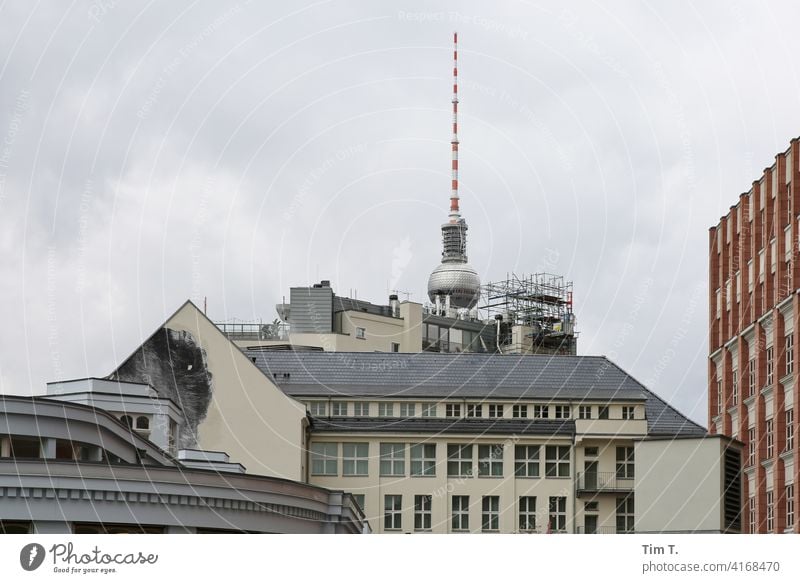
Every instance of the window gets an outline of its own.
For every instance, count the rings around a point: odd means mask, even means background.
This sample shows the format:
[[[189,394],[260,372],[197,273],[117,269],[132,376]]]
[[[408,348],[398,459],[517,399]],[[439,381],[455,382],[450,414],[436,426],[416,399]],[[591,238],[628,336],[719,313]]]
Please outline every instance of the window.
[[[469,496],[452,496],[452,531],[464,531],[469,530]]]
[[[482,531],[499,531],[499,496],[482,496]]]
[[[754,264],[752,259],[749,260],[747,265],[748,267],[748,293],[752,293],[754,289]]]
[[[566,405],[555,405],[555,419],[569,419],[571,415],[570,414],[570,407]]]
[[[366,512],[365,507],[365,495],[363,494],[352,494],[352,495],[359,507],[363,512]]]
[[[634,500],[633,496],[629,496],[622,498],[617,498],[616,513],[616,529],[618,534],[627,533],[632,533],[634,530]]]
[[[422,403],[422,417],[436,417],[436,403]]]
[[[633,479],[634,475],[634,447],[616,447],[616,477],[619,479]]]
[[[748,428],[748,460],[747,465],[750,466],[755,465],[756,436],[756,431],[754,427]]]
[[[774,419],[767,419],[765,424],[766,438],[767,445],[766,448],[766,457],[769,458],[773,457],[774,453]]]
[[[400,352],[400,344],[395,342],[392,342],[391,344],[390,351],[394,353],[396,353]]]
[[[749,382],[748,391],[748,396],[752,396],[755,394],[756,384],[756,362],[755,358],[750,358],[748,365]]]
[[[384,526],[385,530],[400,530],[402,527],[402,495],[385,495],[384,516]]]
[[[355,331],[355,335],[357,339],[365,339],[366,335],[366,331],[365,328],[361,327],[356,327]]]
[[[751,496],[749,499],[749,512],[748,510],[749,518],[749,533],[756,533],[756,518],[755,497]]]
[[[737,270],[735,277],[735,286],[736,290],[735,292],[736,298],[736,302],[739,303],[741,302],[741,272]]]
[[[311,471],[312,475],[338,475],[337,461],[338,459],[338,443],[313,443],[311,446]]]
[[[528,410],[527,405],[513,405],[512,410],[512,418],[526,418],[528,415]]]
[[[794,354],[793,353],[793,333],[788,333],[785,338],[785,359],[786,365],[785,370],[785,374],[789,375],[793,373]]]
[[[390,417],[394,416],[394,403],[380,402],[378,405],[378,417]]]
[[[479,445],[478,451],[479,461],[479,476],[484,477],[503,477],[503,444],[489,444],[487,445]]]
[[[765,250],[762,249],[758,254],[759,272],[759,282],[763,282],[765,277],[766,265]]]
[[[466,416],[469,417],[478,418],[482,417],[482,404],[468,404],[466,407]]]
[[[149,430],[149,419],[144,416],[139,416],[136,420],[136,430]]]
[[[120,419],[123,424],[129,429],[133,429],[134,423],[133,419],[132,417],[127,415],[123,415]]]
[[[584,503],[584,511],[587,512],[599,512],[599,502],[597,501],[588,501]]]
[[[786,510],[786,528],[789,529],[793,527],[794,523],[794,485],[790,484],[785,486]]]
[[[597,447],[585,447],[584,450],[584,456],[587,457],[592,457],[590,458],[598,457],[599,453],[599,448]]]
[[[354,416],[369,416],[369,402],[356,402],[353,404],[354,408]]]
[[[583,405],[579,407],[579,419],[592,419],[592,407]]]
[[[536,527],[536,496],[522,496],[519,500],[519,531],[535,531]]]
[[[768,533],[774,532],[774,492],[770,490],[766,492],[766,529]]]
[[[400,403],[400,416],[405,418],[410,417],[414,417],[416,414],[416,403]]]
[[[448,444],[448,461],[447,466],[448,476],[471,476],[473,472],[472,463],[472,445],[454,444]]]
[[[332,402],[331,405],[331,416],[347,416],[347,402]]]
[[[549,506],[548,531],[557,532],[566,532],[566,497],[549,497]]]
[[[543,419],[549,417],[549,406],[545,405],[533,405],[533,417],[536,419]]]
[[[445,413],[446,417],[461,417],[461,404],[445,404]]]
[[[540,475],[540,466],[539,464],[540,450],[540,445],[526,445],[522,446],[518,445],[515,448],[515,476],[519,477],[538,478]]]
[[[770,242],[770,255],[771,273],[775,274],[776,270],[777,258],[776,244],[776,240],[773,238]]]
[[[609,419],[609,407],[607,406],[599,406],[598,409],[598,418],[601,419],[605,419],[605,420]]]
[[[414,529],[417,531],[426,531],[431,530],[432,518],[432,495],[414,495]]]
[[[311,415],[318,416],[326,416],[326,402],[311,402],[309,405],[309,410]]]
[[[716,304],[716,318],[719,319],[721,315],[721,289],[717,288],[715,292]]]
[[[773,359],[774,353],[774,348],[770,345],[766,350],[766,381],[767,385],[772,385],[774,376],[774,363]]]
[[[405,443],[380,443],[380,476],[401,476],[405,475]]]
[[[732,372],[732,405],[737,407],[738,403],[738,370],[734,369]]]
[[[716,396],[716,415],[720,415],[722,410],[722,381],[717,379]]]
[[[413,444],[410,448],[410,474],[413,476],[435,476],[436,464],[436,444]]]
[[[793,409],[785,410],[785,451],[791,451],[794,447],[794,434],[793,413]]]
[[[622,419],[625,420],[633,420],[634,418],[634,414],[635,408],[632,406],[622,406]]]
[[[570,463],[570,446],[546,446],[545,467],[545,477],[569,477]]]
[[[498,418],[503,417],[503,413],[504,407],[503,405],[488,405],[488,417],[493,418]]]
[[[342,443],[343,471],[343,476],[364,476],[368,475],[369,443]]]
[[[725,287],[725,293],[726,311],[730,311],[731,307],[732,295],[732,291],[731,287],[732,283],[730,279],[727,279]]]

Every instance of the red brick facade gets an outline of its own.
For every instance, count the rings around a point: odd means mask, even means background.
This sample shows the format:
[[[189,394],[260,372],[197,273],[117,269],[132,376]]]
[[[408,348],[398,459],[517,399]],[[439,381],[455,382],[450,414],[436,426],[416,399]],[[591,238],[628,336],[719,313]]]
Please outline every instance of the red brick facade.
[[[744,443],[743,516],[743,532],[799,532],[800,482],[798,475],[800,452],[798,434],[800,383],[800,271],[798,247],[800,222],[800,140],[794,139],[787,151],[776,156],[775,164],[762,175],[709,233],[709,431],[734,437]],[[791,524],[787,524],[787,510],[792,506],[786,495],[793,493],[794,517]],[[787,434],[787,413],[790,409],[791,425]],[[773,501],[771,513],[768,502],[768,491]],[[753,461],[749,455],[751,446],[754,450]]]

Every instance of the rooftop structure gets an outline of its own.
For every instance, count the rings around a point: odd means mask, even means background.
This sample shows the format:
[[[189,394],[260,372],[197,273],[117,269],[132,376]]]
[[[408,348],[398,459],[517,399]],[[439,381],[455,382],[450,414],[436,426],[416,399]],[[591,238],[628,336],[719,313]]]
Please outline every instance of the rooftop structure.
[[[439,314],[446,313],[450,308],[468,310],[474,307],[477,303],[480,292],[480,279],[476,271],[468,262],[466,246],[467,223],[460,215],[458,185],[458,150],[459,146],[457,112],[458,114],[458,64],[457,33],[454,33],[453,95],[452,99],[453,113],[451,147],[452,155],[451,168],[452,172],[450,206],[448,221],[441,226],[443,247],[441,264],[431,273],[428,283],[428,296]]]

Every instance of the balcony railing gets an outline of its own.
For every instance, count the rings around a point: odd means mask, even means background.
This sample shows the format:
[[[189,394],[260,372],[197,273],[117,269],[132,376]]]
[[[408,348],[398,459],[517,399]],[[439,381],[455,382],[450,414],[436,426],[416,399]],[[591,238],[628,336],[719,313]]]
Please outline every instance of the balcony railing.
[[[601,493],[605,492],[612,493],[625,493],[633,491],[634,482],[633,477],[619,477],[616,472],[579,472],[577,478],[577,491],[579,495],[582,493]]]
[[[289,336],[289,328],[287,324],[283,323],[278,323],[266,324],[259,322],[215,322],[216,326],[231,340],[288,340]]]
[[[613,526],[600,526],[588,529],[584,526],[577,526],[577,534],[616,534],[616,528]]]

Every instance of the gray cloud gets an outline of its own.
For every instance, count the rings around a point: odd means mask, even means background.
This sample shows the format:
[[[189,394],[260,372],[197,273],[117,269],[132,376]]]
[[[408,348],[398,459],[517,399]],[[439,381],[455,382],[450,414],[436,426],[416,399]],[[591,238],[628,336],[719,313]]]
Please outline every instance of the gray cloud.
[[[800,9],[791,2],[648,5],[640,2],[582,3],[551,9],[520,2],[402,3],[393,8],[366,2],[323,2],[277,7],[245,2],[223,6],[212,3],[138,4],[97,0],[68,6],[5,4],[0,15],[0,287],[3,332],[0,336],[0,390],[19,393],[39,392],[46,380],[107,373],[188,296],[198,302],[207,295],[212,318],[273,318],[273,306],[291,286],[328,277],[339,290],[380,301],[390,283],[422,300],[427,275],[438,260],[439,231],[448,200],[450,32],[461,32],[462,208],[470,224],[470,257],[485,281],[546,266],[574,280],[582,353],[606,354],[697,420],[706,420],[707,230],[799,131],[797,38],[792,26]]]

